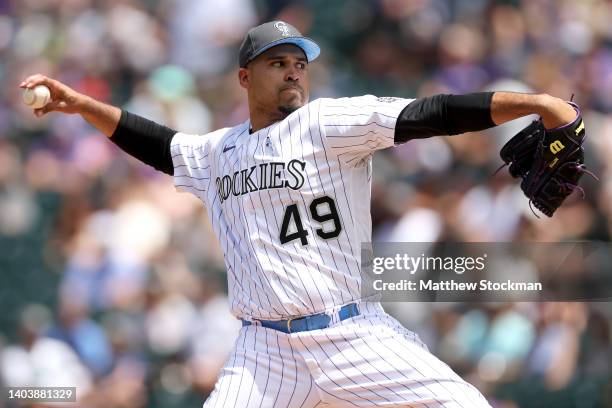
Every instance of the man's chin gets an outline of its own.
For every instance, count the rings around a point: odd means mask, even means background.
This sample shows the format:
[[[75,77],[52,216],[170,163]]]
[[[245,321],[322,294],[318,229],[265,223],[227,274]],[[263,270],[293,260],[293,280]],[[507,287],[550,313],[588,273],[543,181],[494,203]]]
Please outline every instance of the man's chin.
[[[296,91],[296,92],[291,95],[285,95],[285,98],[281,98],[278,102],[278,108],[279,112],[284,113],[282,114],[289,115],[306,104],[305,99],[302,94]]]

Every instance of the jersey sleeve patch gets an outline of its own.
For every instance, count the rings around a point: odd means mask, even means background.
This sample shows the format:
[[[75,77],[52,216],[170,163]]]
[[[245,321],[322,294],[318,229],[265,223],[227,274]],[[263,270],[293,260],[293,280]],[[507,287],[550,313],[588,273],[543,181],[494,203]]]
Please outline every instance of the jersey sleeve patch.
[[[321,128],[326,137],[329,147],[347,164],[357,164],[365,157],[378,150],[394,146],[395,126],[399,115],[405,106],[413,100],[393,97],[378,97],[370,95],[360,97],[332,99],[322,99],[320,106],[320,116]]]

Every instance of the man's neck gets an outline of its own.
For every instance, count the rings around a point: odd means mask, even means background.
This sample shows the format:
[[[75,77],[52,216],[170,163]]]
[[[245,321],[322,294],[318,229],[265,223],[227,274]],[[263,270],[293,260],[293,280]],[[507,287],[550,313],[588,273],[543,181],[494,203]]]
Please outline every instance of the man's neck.
[[[257,103],[253,100],[249,99],[250,128],[250,133],[253,133],[270,126],[275,123],[281,121],[289,115],[276,109],[270,109],[270,108]]]
[[[280,112],[263,112],[255,110],[251,110],[250,117],[250,132],[253,133],[270,126],[275,123],[283,120],[287,115]]]

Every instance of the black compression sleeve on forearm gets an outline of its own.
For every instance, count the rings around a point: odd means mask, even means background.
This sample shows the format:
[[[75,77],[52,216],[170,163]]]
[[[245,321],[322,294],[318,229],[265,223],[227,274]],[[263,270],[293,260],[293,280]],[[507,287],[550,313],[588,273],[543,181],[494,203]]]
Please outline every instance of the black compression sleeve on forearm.
[[[491,103],[493,92],[485,92],[460,95],[442,94],[415,100],[405,107],[398,117],[395,129],[395,144],[400,144],[412,139],[425,138],[440,135],[453,135],[473,131],[483,130],[495,126],[491,116]]]
[[[149,120],[123,110],[117,127],[110,139],[114,143],[127,153],[158,170],[162,171],[167,174],[172,175],[174,171],[170,149],[170,144],[173,136],[178,132]]]

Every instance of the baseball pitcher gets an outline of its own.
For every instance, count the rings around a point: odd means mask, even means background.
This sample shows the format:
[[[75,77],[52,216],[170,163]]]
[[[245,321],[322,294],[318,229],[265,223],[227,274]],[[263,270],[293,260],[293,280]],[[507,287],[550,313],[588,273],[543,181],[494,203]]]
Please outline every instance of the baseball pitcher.
[[[79,114],[129,154],[173,177],[176,188],[196,195],[204,204],[225,256],[231,309],[243,326],[212,394],[204,404],[206,408],[247,407],[457,407],[470,408],[490,406],[480,393],[429,352],[418,336],[384,312],[379,303],[361,297],[360,244],[371,240],[370,191],[373,152],[415,139],[483,130],[529,114],[538,114],[541,118],[530,133],[518,137],[502,156],[516,176],[523,177],[527,196],[551,214],[573,188],[558,180],[570,177],[576,183],[582,156],[576,153],[584,136],[584,126],[577,106],[551,96],[497,92],[435,96],[417,99],[367,96],[309,101],[309,66],[321,53],[318,45],[285,22],[275,21],[250,29],[240,49],[238,81],[246,91],[251,118],[235,126],[200,135],[182,133],[78,93],[58,81],[37,74],[21,83],[24,88],[47,85],[53,101],[34,112],[39,116],[54,111]],[[512,154],[515,145],[521,147],[520,154]]]

